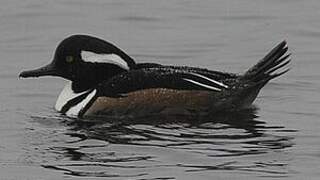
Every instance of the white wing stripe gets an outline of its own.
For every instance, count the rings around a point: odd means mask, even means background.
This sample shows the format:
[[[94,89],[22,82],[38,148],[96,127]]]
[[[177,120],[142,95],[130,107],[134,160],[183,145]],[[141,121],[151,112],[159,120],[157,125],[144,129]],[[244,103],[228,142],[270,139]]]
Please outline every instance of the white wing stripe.
[[[207,77],[200,74],[194,73],[189,73],[191,74],[199,77],[207,80],[214,83],[226,88],[230,88],[228,86],[220,82],[219,82]]]
[[[88,62],[109,63],[114,64],[124,69],[129,70],[129,67],[126,61],[121,58],[121,57],[116,54],[98,54],[93,52],[87,51],[81,51],[81,57],[84,61]]]
[[[221,91],[221,89],[214,87],[204,84],[203,84],[199,82],[197,82],[193,80],[184,78],[184,80],[188,81],[197,85],[207,88],[212,90]]]

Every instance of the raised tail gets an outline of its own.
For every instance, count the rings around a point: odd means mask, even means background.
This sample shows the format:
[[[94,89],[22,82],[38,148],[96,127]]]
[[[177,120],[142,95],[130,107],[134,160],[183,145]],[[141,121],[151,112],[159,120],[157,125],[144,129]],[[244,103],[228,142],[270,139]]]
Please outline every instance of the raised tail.
[[[291,54],[287,53],[288,49],[286,41],[283,41],[274,48],[261,60],[255,65],[248,70],[242,77],[243,80],[247,80],[254,83],[254,82],[261,85],[261,84],[265,84],[270,80],[275,78],[285,73],[290,70],[289,68],[285,68],[285,66],[289,64],[291,60],[289,58]],[[280,70],[277,72],[275,71]]]
[[[233,96],[229,99],[236,107],[249,107],[256,98],[261,88],[268,82],[272,79],[277,77],[289,71],[289,68],[284,67],[290,63],[290,55],[291,54],[287,53],[288,49],[286,41],[283,41],[274,48],[261,60],[257,64],[252,67],[243,75],[240,78],[239,84],[245,84],[245,86],[239,86],[239,89],[234,92],[238,94]]]

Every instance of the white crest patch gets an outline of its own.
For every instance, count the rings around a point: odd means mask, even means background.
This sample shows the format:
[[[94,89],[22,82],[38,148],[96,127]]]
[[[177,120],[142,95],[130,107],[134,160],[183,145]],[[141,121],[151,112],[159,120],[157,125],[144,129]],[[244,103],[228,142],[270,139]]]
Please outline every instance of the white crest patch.
[[[89,94],[88,94],[86,98],[81,101],[81,102],[74,106],[69,109],[66,113],[66,115],[71,117],[78,116],[80,112],[90,101],[95,95],[96,94],[96,90],[94,90]]]
[[[115,54],[98,54],[93,52],[87,51],[81,51],[81,57],[84,61],[89,62],[107,63],[114,64],[124,69],[128,70],[130,69],[127,62],[124,60],[119,56]]]
[[[184,78],[184,80],[185,80],[192,83],[206,88],[217,91],[221,91],[221,89],[207,85],[193,80]]]
[[[85,91],[80,93],[74,93],[72,89],[72,83],[70,82],[66,84],[64,88],[61,92],[57,100],[55,105],[55,109],[60,112],[65,104],[69,102],[71,100],[89,91]]]

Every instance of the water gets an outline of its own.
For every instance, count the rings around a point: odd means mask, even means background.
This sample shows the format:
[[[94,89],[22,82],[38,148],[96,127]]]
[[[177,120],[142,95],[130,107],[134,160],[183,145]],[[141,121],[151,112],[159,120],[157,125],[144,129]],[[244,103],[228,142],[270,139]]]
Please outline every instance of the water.
[[[102,179],[175,179],[318,179],[320,163],[320,113],[319,109],[320,99],[319,70],[320,64],[318,52],[320,45],[320,2],[315,0],[303,1],[258,1],[252,0],[228,1],[104,1],[96,0],[92,1],[76,0],[67,1],[31,0],[22,1],[14,0],[0,1],[0,50],[1,58],[0,75],[1,93],[0,116],[0,179]],[[79,120],[67,118],[54,111],[53,104],[66,81],[56,78],[28,79],[22,80],[18,79],[18,73],[22,70],[41,66],[50,61],[56,44],[67,36],[76,33],[91,34],[113,42],[139,61],[159,62],[164,64],[189,65],[234,72],[243,72],[252,65],[277,43],[284,39],[288,41],[292,56],[291,72],[273,81],[264,88],[255,103],[259,110],[204,119],[196,119],[181,117],[149,117],[122,121],[111,119],[105,121]]]

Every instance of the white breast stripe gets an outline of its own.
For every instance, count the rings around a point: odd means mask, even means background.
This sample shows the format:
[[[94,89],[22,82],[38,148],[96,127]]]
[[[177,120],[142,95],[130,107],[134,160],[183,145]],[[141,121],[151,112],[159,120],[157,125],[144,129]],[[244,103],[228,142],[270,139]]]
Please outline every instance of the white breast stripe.
[[[85,91],[80,93],[74,93],[71,87],[72,87],[72,83],[70,82],[66,84],[64,88],[61,92],[57,100],[55,105],[55,109],[58,111],[61,111],[64,105],[69,101],[89,91]]]
[[[212,90],[221,91],[221,89],[214,87],[204,84],[200,83],[190,79],[185,79],[184,77],[184,80],[188,81],[197,85],[207,88]]]
[[[283,49],[288,48],[288,45],[286,41],[285,43],[285,47],[284,45]]]
[[[80,111],[84,108],[95,95],[96,94],[96,90],[94,90],[89,94],[88,94],[86,98],[82,100],[82,101],[75,106],[74,106],[67,111],[66,114],[68,116],[75,117],[73,116],[78,116]]]
[[[107,63],[115,64],[124,69],[129,70],[129,67],[126,61],[124,60],[119,56],[115,54],[98,54],[93,52],[87,51],[81,51],[81,57],[84,61],[89,62]]]
[[[199,77],[207,80],[214,83],[226,88],[230,88],[228,86],[222,83],[207,77],[200,74],[194,73],[189,73],[191,74]]]

